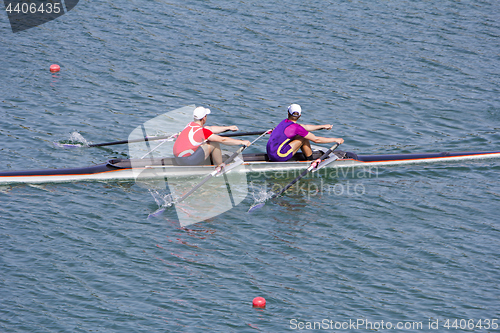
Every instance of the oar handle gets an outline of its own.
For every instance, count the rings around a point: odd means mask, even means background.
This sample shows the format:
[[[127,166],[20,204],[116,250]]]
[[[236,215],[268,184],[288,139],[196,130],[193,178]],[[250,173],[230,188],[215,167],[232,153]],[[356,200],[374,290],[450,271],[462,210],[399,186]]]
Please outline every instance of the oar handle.
[[[308,172],[314,169],[324,160],[341,144],[339,143],[335,143],[332,147],[327,150],[324,154],[314,161],[311,164],[306,170]]]
[[[241,153],[247,148],[253,144],[262,137],[267,134],[271,133],[273,129],[269,129],[271,130],[267,130],[264,132],[247,132],[250,133],[257,133],[252,135],[261,134],[247,146],[248,145],[243,145],[225,161],[220,165],[216,168],[218,174],[219,173],[220,173],[226,165],[230,163],[235,159],[237,155]]]
[[[341,143],[336,142],[333,146],[326,151],[319,159],[322,160],[326,159],[340,144]]]

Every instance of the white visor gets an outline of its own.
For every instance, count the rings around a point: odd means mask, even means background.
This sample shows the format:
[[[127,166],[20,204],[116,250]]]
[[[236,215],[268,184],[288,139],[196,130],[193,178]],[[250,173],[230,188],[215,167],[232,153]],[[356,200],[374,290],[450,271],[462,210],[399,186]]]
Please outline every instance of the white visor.
[[[288,110],[289,114],[293,115],[296,111],[299,115],[300,117],[301,113],[301,109],[300,105],[296,104],[291,104],[288,108]]]
[[[207,115],[211,113],[210,109],[206,108],[200,106],[200,107],[195,108],[193,112],[193,117],[196,119],[200,120],[204,118]]]

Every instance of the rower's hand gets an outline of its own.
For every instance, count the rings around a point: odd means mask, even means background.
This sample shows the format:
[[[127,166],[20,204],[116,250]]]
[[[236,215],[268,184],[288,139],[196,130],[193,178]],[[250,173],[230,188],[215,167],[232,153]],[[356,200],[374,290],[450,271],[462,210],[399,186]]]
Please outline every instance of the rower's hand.
[[[242,141],[242,145],[245,145],[247,147],[251,145],[251,142],[247,140],[240,140]]]
[[[337,138],[333,140],[335,141],[333,142],[337,142],[339,145],[345,142],[344,141],[342,138]]]
[[[233,125],[232,126],[228,126],[228,130],[230,130],[234,132],[234,131],[238,131],[239,130],[237,126]]]
[[[224,163],[220,164],[220,165],[215,168],[217,169],[215,169],[217,174],[219,174],[223,169],[226,165],[227,164]]]
[[[329,124],[325,124],[327,125],[323,125],[323,129],[330,130],[333,128],[333,125]]]

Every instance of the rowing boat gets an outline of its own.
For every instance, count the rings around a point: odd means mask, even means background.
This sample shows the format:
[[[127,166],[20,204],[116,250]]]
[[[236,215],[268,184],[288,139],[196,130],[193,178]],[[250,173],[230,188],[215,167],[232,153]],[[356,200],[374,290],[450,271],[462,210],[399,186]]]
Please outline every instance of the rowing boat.
[[[191,166],[189,167],[177,165],[173,158],[139,159],[113,159],[101,164],[80,168],[32,170],[0,172],[0,185],[15,184],[30,184],[76,182],[81,181],[134,181],[139,173],[144,178],[167,177],[183,177],[195,175],[206,175],[213,171],[216,166],[210,165]],[[446,161],[457,161],[492,158],[500,158],[500,151],[450,152],[409,154],[371,155],[360,155],[350,152],[336,151],[334,160],[324,167],[331,168],[338,168],[368,166],[382,166],[402,164],[428,163]],[[302,153],[297,153],[292,160],[285,162],[269,162],[266,154],[242,154],[243,160],[242,167],[236,168],[230,172],[263,172],[304,170],[309,165],[310,161],[304,161]],[[318,158],[323,152],[315,151],[313,157]]]

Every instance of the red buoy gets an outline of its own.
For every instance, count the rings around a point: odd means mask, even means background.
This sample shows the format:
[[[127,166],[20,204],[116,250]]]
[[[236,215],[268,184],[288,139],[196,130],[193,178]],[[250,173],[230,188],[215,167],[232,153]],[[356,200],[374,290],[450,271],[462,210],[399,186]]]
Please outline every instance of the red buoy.
[[[52,64],[50,67],[50,71],[52,72],[56,72],[60,71],[60,66],[56,64]]]
[[[253,307],[264,308],[266,305],[266,300],[262,297],[255,297],[253,300]]]

